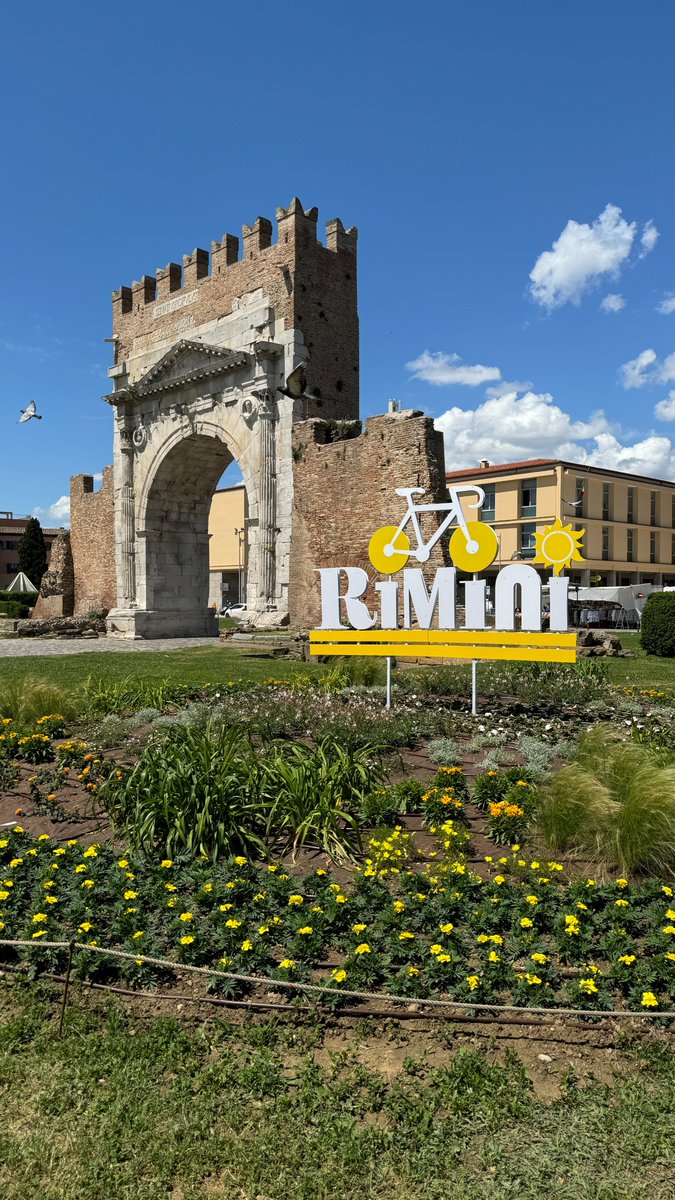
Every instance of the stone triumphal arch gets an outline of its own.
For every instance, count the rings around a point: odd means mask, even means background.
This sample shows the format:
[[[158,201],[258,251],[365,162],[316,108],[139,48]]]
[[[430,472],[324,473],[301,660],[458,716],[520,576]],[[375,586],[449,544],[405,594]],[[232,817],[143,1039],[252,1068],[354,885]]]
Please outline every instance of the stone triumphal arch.
[[[243,257],[239,257],[238,239],[227,235],[208,252],[197,250],[177,263],[113,294],[115,364],[111,371],[115,390],[105,398],[114,409],[114,506],[117,603],[108,616],[108,632],[128,636],[196,636],[216,632],[216,615],[208,606],[209,552],[208,517],[213,492],[225,468],[235,458],[242,471],[248,506],[248,556],[247,605],[257,625],[282,623],[288,619],[293,488],[292,430],[294,422],[316,416],[332,420],[358,417],[358,321],[356,309],[356,230],[345,231],[339,220],[328,222],[325,247],[316,239],[317,210],[304,211],[296,199],[287,209],[277,209],[278,239],[273,244],[271,223],[261,218],[243,229]],[[280,391],[292,370],[306,362],[307,382],[304,396],[293,398]]]

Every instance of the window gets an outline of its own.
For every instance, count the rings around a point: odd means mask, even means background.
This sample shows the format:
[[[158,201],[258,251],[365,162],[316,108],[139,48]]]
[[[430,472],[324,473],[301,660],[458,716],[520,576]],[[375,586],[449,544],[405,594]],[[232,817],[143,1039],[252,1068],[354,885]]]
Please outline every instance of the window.
[[[14,575],[18,574],[20,567],[18,563],[7,563],[5,569],[7,574]]]
[[[492,486],[484,489],[484,501],[481,511],[481,519],[487,522],[495,520],[495,487]]]
[[[635,561],[634,556],[634,535],[635,531],[632,529],[627,529],[627,550],[626,557],[628,562],[632,562]]]
[[[530,558],[534,557],[536,548],[535,539],[536,523],[527,523],[520,526],[520,551],[524,558]]]
[[[609,527],[602,527],[602,559],[606,561],[610,559],[610,532]]]
[[[585,479],[578,477],[575,481],[575,506],[577,515],[582,516],[586,515],[585,500]]]
[[[656,491],[650,491],[650,523],[652,526],[657,525],[657,495]]]
[[[627,521],[632,523],[635,519],[635,488],[629,487],[627,491]]]
[[[9,540],[4,542],[4,549],[11,551],[16,551],[18,548],[18,542]],[[0,542],[0,547],[2,544]]]
[[[536,516],[537,492],[536,480],[531,482],[523,483],[521,487],[521,517]]]
[[[655,532],[650,532],[650,542],[649,559],[650,563],[657,563],[657,536]]]
[[[604,482],[602,486],[602,520],[610,520],[610,486],[609,482]]]

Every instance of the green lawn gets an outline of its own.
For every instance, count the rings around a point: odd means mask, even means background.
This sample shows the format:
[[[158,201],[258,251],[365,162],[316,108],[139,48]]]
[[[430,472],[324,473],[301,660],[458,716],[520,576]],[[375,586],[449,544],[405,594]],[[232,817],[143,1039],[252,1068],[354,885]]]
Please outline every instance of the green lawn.
[[[660,1041],[617,1052],[594,1051],[606,1083],[577,1083],[570,1065],[574,1047],[563,1044],[549,1047],[554,1058],[552,1086],[545,1100],[535,1096],[522,1063],[513,1054],[497,1066],[494,1056],[473,1048],[457,1050],[457,1036],[440,1021],[422,1041],[404,1028],[359,1027],[325,1041],[320,1027],[292,1021],[178,1023],[169,1019],[126,1015],[117,1005],[92,1011],[70,1002],[62,1039],[57,1038],[58,992],[9,987],[0,993],[0,1193],[4,1200],[282,1200],[553,1200],[664,1200],[672,1196],[675,1057]]]
[[[612,683],[630,685],[647,688],[675,688],[675,658],[662,658],[646,654],[641,648],[639,633],[622,633],[621,638],[622,647],[636,657],[627,659],[619,658],[606,660],[609,676]]]
[[[299,673],[315,672],[320,669],[316,664],[280,659],[247,648],[245,643],[236,646],[224,645],[215,641],[213,645],[168,652],[98,652],[50,657],[0,658],[0,690],[4,682],[16,682],[28,677],[35,677],[67,689],[76,688],[89,678],[112,682],[124,678],[163,680],[191,685],[221,683],[236,679],[262,681],[270,678],[285,679]]]

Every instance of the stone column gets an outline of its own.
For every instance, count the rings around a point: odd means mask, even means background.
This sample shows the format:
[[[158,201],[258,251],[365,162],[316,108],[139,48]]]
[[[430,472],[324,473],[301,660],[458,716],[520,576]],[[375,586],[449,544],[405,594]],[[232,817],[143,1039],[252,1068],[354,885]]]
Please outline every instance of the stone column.
[[[275,602],[276,484],[276,445],[275,424],[277,416],[275,394],[271,389],[255,393],[260,404],[258,409],[260,448],[259,527],[258,534],[260,597],[266,608],[274,607]]]
[[[134,448],[131,435],[127,427],[123,426],[120,430],[120,453],[118,463],[120,474],[118,495],[120,504],[118,535],[120,541],[119,550],[118,607],[125,609],[134,607],[136,602],[135,541],[135,499],[133,481],[133,464]]]

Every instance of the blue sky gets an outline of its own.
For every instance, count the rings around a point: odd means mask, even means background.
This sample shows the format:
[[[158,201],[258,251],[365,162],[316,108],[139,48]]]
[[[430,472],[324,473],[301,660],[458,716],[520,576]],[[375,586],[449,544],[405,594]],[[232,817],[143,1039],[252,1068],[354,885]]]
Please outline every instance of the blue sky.
[[[672,58],[675,8],[664,0],[641,13],[627,0],[430,3],[373,0],[191,3],[45,4],[42,0],[4,13],[2,36],[2,299],[0,303],[0,411],[4,429],[0,506],[62,524],[70,474],[98,471],[111,460],[111,414],[99,397],[108,390],[110,291],[165,263],[286,204],[294,194],[320,209],[320,225],[334,215],[358,226],[363,415],[383,411],[390,396],[431,413],[445,432],[448,465],[556,454],[675,479],[675,233]],[[18,409],[34,398],[45,420],[17,427]]]

